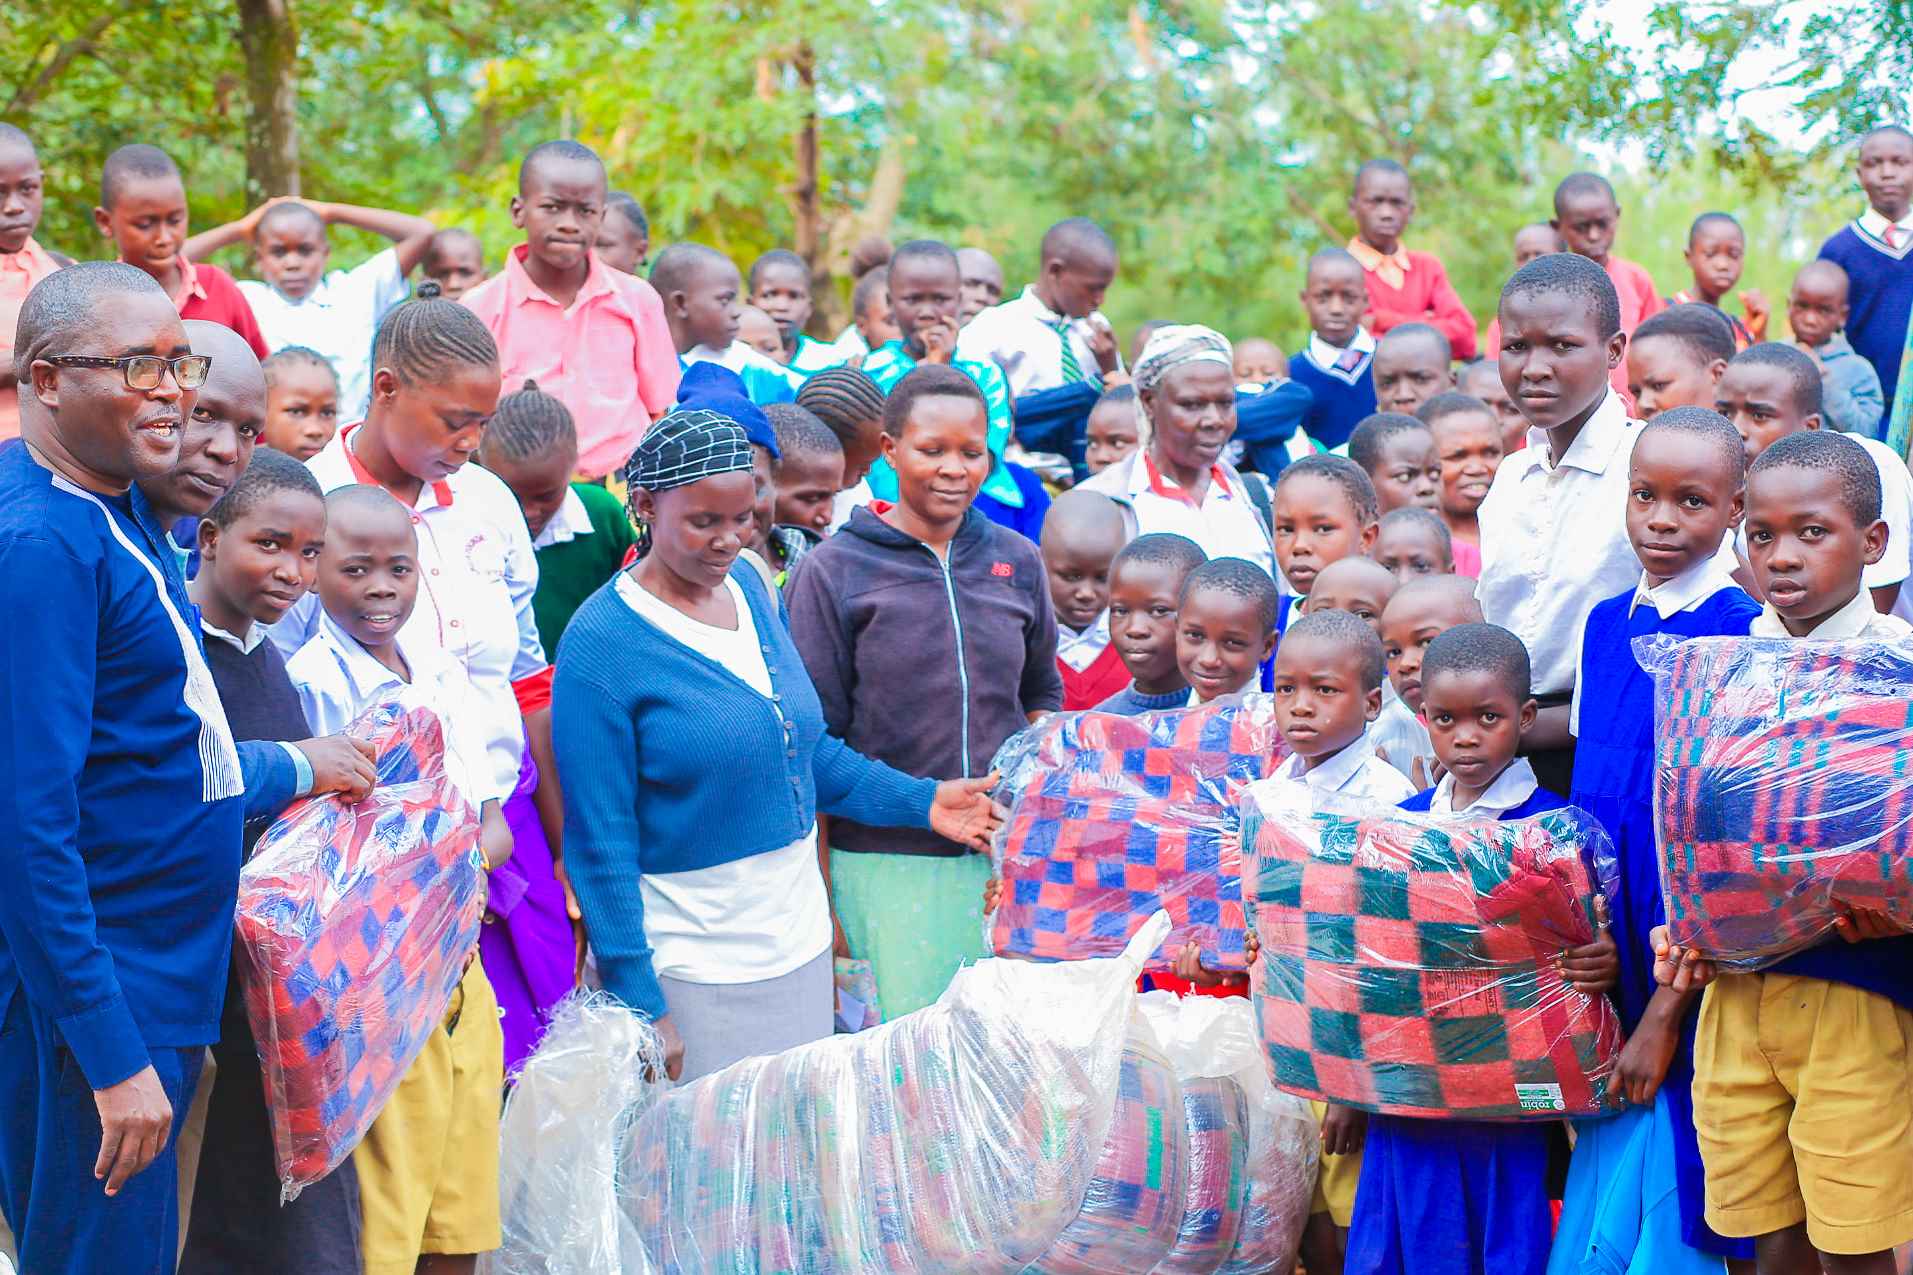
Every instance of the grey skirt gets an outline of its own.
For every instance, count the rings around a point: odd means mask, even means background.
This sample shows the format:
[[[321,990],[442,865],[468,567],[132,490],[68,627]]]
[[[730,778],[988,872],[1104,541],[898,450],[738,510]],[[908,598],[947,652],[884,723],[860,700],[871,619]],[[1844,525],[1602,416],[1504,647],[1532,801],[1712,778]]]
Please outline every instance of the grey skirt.
[[[818,957],[785,975],[756,982],[733,984],[693,983],[665,976],[659,978],[672,1020],[685,1046],[680,1083],[687,1083],[745,1058],[777,1052],[829,1036],[834,1030],[834,972],[832,951],[827,947]]]

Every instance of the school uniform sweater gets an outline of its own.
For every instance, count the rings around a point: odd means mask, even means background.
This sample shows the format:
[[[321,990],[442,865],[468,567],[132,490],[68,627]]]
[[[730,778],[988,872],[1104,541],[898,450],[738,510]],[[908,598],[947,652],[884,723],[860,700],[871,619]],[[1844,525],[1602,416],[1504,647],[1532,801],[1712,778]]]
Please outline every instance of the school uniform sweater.
[[[1107,644],[1087,667],[1079,671],[1058,659],[1058,668],[1064,691],[1063,707],[1065,711],[1089,709],[1120,692],[1129,684],[1128,672],[1113,644]]]
[[[1408,263],[1399,286],[1390,283],[1376,267],[1364,262],[1365,285],[1374,317],[1370,330],[1378,337],[1399,325],[1410,323],[1427,323],[1443,333],[1450,343],[1454,359],[1471,361],[1476,355],[1479,332],[1475,320],[1451,284],[1440,259],[1434,253],[1398,250],[1396,258],[1405,257]],[[1372,247],[1367,251],[1380,262],[1379,255]]]
[[[1372,351],[1351,351],[1329,367],[1319,366],[1305,351],[1290,357],[1290,377],[1310,393],[1312,402],[1303,421],[1303,427],[1310,440],[1326,451],[1342,445],[1362,419],[1376,411],[1377,401],[1371,374]]]
[[[1147,695],[1139,692],[1132,681],[1123,689],[1094,706],[1093,711],[1109,713],[1125,716],[1135,716],[1150,712],[1182,709],[1188,706],[1189,690],[1186,686],[1162,695]]]
[[[542,646],[555,661],[561,638],[572,616],[587,598],[614,576],[636,539],[620,499],[597,484],[575,483],[571,487],[582,505],[589,531],[569,530],[573,533],[554,543],[533,543],[539,576],[531,606]]]
[[[1855,220],[1825,241],[1818,257],[1838,263],[1849,275],[1849,317],[1844,331],[1854,350],[1867,360],[1878,374],[1884,405],[1881,422],[1873,435],[1885,437],[1886,417],[1894,401],[1913,304],[1913,240],[1896,230],[1894,248],[1888,248],[1882,239]]]
[[[1029,713],[1060,709],[1064,690],[1056,662],[1057,630],[1042,562],[1035,545],[970,509],[944,556],[880,519],[883,501],[854,511],[844,528],[803,559],[787,585],[791,633],[822,704],[825,727],[858,751],[910,774],[942,779],[983,776],[1000,744],[1026,726]],[[968,850],[933,833],[881,826],[852,817],[831,822],[832,851],[888,852],[943,856],[965,855]]]
[[[936,785],[869,760],[827,729],[823,707],[775,602],[753,567],[740,563],[730,573],[747,598],[774,692],[767,697],[640,616],[608,583],[577,609],[553,681],[553,732],[564,796],[564,861],[583,909],[604,987],[628,1005],[654,1017],[666,1009],[645,935],[639,876],[715,867],[788,846],[811,829],[819,811],[861,826],[926,828]]]
[[[236,740],[295,741],[309,738],[312,734],[297,694],[286,673],[284,660],[273,643],[258,632],[250,652],[243,652],[225,636],[209,632],[203,636],[206,659]],[[259,837],[277,819],[280,809],[249,813],[244,826],[244,854],[249,858]]]
[[[1626,1032],[1634,1032],[1655,990],[1649,932],[1665,920],[1653,810],[1655,766],[1653,681],[1634,659],[1633,640],[1661,632],[1681,637],[1744,636],[1760,607],[1739,587],[1721,587],[1691,607],[1663,619],[1649,598],[1635,604],[1639,586],[1595,604],[1584,630],[1577,682],[1577,737],[1570,802],[1599,819],[1614,846],[1619,872],[1609,903],[1620,968],[1612,996]],[[1679,1045],[1662,1087],[1672,1118],[1674,1171],[1681,1216],[1681,1239],[1689,1246],[1722,1256],[1753,1256],[1745,1242],[1722,1239],[1704,1221],[1704,1175],[1694,1127],[1692,1098],[1694,1030],[1698,999],[1682,1022]],[[1598,705],[1598,711],[1578,712],[1578,705]]]

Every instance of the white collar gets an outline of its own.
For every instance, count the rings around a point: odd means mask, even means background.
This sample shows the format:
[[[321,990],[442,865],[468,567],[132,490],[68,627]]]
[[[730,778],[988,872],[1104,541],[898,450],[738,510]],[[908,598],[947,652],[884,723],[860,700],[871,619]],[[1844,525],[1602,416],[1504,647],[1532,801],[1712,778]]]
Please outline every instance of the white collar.
[[[1365,328],[1359,327],[1346,347],[1333,346],[1311,329],[1308,351],[1309,358],[1323,370],[1331,370],[1347,349],[1362,354],[1372,354],[1376,346],[1376,340]]]
[[[1848,603],[1827,617],[1805,637],[1817,640],[1841,640],[1861,637],[1873,626],[1878,615],[1874,608],[1869,590],[1863,585]],[[1750,625],[1750,637],[1793,638],[1772,604],[1768,603]]]
[[[336,664],[350,686],[354,704],[361,706],[371,703],[378,692],[390,686],[405,686],[406,681],[371,654],[356,639],[322,611],[320,626],[314,637],[326,641],[334,652]],[[416,651],[399,639],[399,650],[416,683],[420,679],[422,671]]]
[[[1298,779],[1315,791],[1340,792],[1347,788],[1370,760],[1375,758],[1373,743],[1366,729],[1361,736],[1339,752],[1310,769],[1303,770],[1303,758],[1294,754],[1285,760],[1279,773],[1285,778]]]
[[[1733,578],[1721,565],[1717,554],[1694,564],[1678,575],[1657,586],[1649,586],[1647,574],[1643,573],[1629,607],[1629,616],[1644,602],[1650,602],[1663,622],[1677,614],[1689,611],[1723,588],[1736,587]]]
[[[1876,238],[1883,239],[1886,228],[1890,225],[1898,232],[1904,232],[1913,236],[1913,210],[1896,222],[1888,222],[1887,218],[1875,209],[1869,206],[1858,219],[1859,226]],[[1904,240],[1895,247],[1905,245]]]
[[[564,544],[579,536],[592,534],[594,530],[584,503],[575,488],[568,486],[560,507],[533,541],[533,550]]]
[[[1497,818],[1506,811],[1527,802],[1539,789],[1538,780],[1529,761],[1524,758],[1515,758],[1472,803],[1460,811],[1453,809],[1454,777],[1447,774],[1437,785],[1431,801],[1430,814],[1441,815],[1477,813]]]
[[[1060,323],[1075,323],[1048,307],[1036,292],[1033,284],[1028,284],[1016,301],[1029,312],[1030,317],[1047,326],[1054,327]]]
[[[249,655],[265,640],[265,626],[257,623],[252,625],[243,639],[209,622],[201,615],[200,624],[203,634],[224,642],[244,654]]]
[[[1631,421],[1621,397],[1609,386],[1605,396],[1557,464],[1551,464],[1548,431],[1532,426],[1526,436],[1526,446],[1519,455],[1525,458],[1525,474],[1538,468],[1553,471],[1572,467],[1599,476],[1619,455],[1632,438]]]
[[[1058,622],[1058,648],[1092,645],[1099,649],[1109,643],[1109,613],[1106,607],[1092,624],[1079,632],[1071,629]]]

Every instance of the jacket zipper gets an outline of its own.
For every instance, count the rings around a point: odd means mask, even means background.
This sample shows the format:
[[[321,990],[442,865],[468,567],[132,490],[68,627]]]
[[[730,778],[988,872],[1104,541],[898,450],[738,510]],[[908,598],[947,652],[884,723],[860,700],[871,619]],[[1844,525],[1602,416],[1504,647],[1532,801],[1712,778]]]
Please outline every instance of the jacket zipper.
[[[971,778],[971,763],[969,747],[969,692],[963,634],[950,564],[947,557],[939,555],[926,544],[925,549],[936,559],[942,574],[954,629],[960,692],[962,697],[960,758],[963,778]]]

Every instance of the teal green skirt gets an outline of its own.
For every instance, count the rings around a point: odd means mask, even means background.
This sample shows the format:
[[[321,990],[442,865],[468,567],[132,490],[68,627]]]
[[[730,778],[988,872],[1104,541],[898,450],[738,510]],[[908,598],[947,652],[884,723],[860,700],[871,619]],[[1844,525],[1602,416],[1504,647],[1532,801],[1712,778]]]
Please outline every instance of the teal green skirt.
[[[833,902],[853,957],[871,962],[883,1017],[887,1022],[935,1002],[962,965],[990,955],[983,928],[982,892],[991,875],[991,858],[977,853],[948,857],[833,851],[830,858]]]

